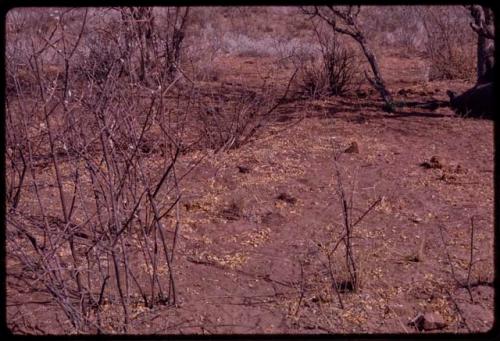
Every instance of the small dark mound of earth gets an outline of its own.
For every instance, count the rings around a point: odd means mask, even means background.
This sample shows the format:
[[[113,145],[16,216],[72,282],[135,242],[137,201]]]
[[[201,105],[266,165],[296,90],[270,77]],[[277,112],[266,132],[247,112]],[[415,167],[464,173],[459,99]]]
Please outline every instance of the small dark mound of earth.
[[[276,198],[279,200],[285,201],[286,202],[292,204],[292,205],[296,203],[297,199],[286,193],[282,193]]]

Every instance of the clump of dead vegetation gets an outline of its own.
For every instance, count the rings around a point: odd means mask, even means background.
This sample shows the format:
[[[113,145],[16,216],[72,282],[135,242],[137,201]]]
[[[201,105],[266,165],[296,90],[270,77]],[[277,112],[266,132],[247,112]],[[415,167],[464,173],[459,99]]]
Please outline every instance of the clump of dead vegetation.
[[[273,113],[283,102],[287,98],[291,83],[298,71],[294,72],[289,80],[288,85],[281,95],[276,93],[275,83],[264,80],[261,86],[255,90],[247,90],[237,86],[233,86],[216,88],[205,94],[200,94],[200,106],[197,112],[197,117],[200,124],[200,138],[199,142],[202,148],[209,148],[217,152],[238,148],[249,142],[266,126],[272,123],[276,118]]]
[[[428,80],[474,79],[476,71],[476,50],[474,46],[475,39],[473,30],[464,30],[465,8],[450,8],[437,6],[424,11],[418,11],[422,23],[427,35],[426,53],[430,61]]]
[[[314,55],[309,56],[306,60],[301,61],[300,70],[300,86],[302,91],[307,95],[313,98],[318,98],[326,96],[341,96],[352,90],[361,83],[358,58],[353,51],[343,45],[336,34],[328,35],[320,32],[317,26],[315,32],[320,48],[319,58]]]
[[[287,96],[292,78],[282,92],[276,93],[276,84],[266,75],[260,88],[254,91],[238,87],[205,89],[190,78],[183,69],[183,43],[189,8],[166,8],[134,7],[115,9],[65,9],[52,11],[54,19],[38,30],[36,21],[23,21],[23,17],[37,19],[37,12],[22,9],[8,14],[8,61],[7,136],[7,224],[8,254],[21,266],[9,274],[26,280],[33,290],[41,290],[57,304],[66,317],[60,326],[65,331],[70,325],[75,331],[96,333],[127,332],[137,309],[165,305],[173,306],[177,303],[174,258],[180,222],[181,181],[211,149],[215,152],[238,148],[248,142],[272,119],[271,114]],[[178,168],[182,155],[196,147],[202,149],[201,158]],[[111,305],[113,314],[105,313]]]
[[[363,273],[360,267],[354,241],[355,236],[354,229],[373,210],[374,210],[381,201],[380,197],[375,200],[365,211],[355,219],[353,217],[353,200],[355,183],[352,184],[351,192],[348,198],[343,180],[344,176],[339,168],[339,164],[342,153],[338,148],[338,146],[334,146],[333,165],[337,185],[336,194],[341,208],[342,216],[342,227],[340,237],[329,242],[327,247],[322,247],[328,261],[327,266],[331,282],[332,288],[336,294],[341,308],[344,308],[341,293],[350,292],[355,292],[360,288],[361,280]],[[343,246],[344,253],[343,260],[339,262],[335,257],[340,246]]]
[[[118,45],[104,48],[103,40],[118,43],[129,26],[141,20],[141,16],[116,18],[89,37],[87,24],[109,13],[90,10],[64,9],[57,13],[57,19],[49,29],[36,31],[31,37],[23,37],[31,43],[18,49],[17,63],[8,63],[11,70],[11,93],[7,102],[7,161],[7,188],[7,252],[20,266],[10,270],[9,275],[17,276],[35,290],[40,290],[57,303],[67,320],[60,323],[64,331],[69,324],[74,331],[92,333],[127,332],[134,311],[138,306],[174,305],[176,301],[175,275],[173,268],[176,240],[180,222],[178,214],[180,195],[179,182],[184,173],[177,170],[178,156],[185,150],[181,123],[173,124],[174,118],[163,98],[175,82],[168,73],[161,74],[147,73],[139,57],[139,77],[127,78],[132,65],[125,62],[127,55],[118,51]],[[143,89],[148,75],[155,76],[155,89]],[[105,314],[105,306],[114,306],[114,315]],[[46,55],[56,56],[52,64],[47,65]],[[16,16],[8,18],[8,26],[16,24]],[[25,73],[31,76],[20,81],[19,76]]]

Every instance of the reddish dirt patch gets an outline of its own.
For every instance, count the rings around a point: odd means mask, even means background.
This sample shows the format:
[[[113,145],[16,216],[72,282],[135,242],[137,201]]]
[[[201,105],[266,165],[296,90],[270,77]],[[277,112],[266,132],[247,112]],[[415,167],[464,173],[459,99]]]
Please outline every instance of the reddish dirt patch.
[[[210,156],[184,181],[182,222],[175,263],[175,274],[179,301],[176,307],[138,310],[130,324],[135,333],[291,333],[414,332],[407,323],[419,313],[438,312],[446,323],[445,332],[467,332],[463,318],[472,331],[487,331],[493,324],[493,127],[492,121],[463,119],[453,116],[449,109],[441,108],[436,112],[403,112],[391,114],[359,104],[360,100],[330,98],[323,101],[307,101],[288,105],[287,114],[291,120],[309,116],[285,131],[279,125],[268,127],[259,138],[239,149]],[[343,153],[338,161],[347,193],[353,194],[354,215],[361,215],[379,196],[382,202],[355,229],[355,252],[360,270],[361,286],[356,293],[341,293],[344,307],[340,307],[328,275],[324,250],[337,239],[342,228],[342,220],[332,160],[334,144],[338,150],[346,150],[354,141],[358,147],[358,153]],[[475,259],[482,259],[474,266],[472,278],[482,284],[472,287],[473,303],[466,289],[458,287],[452,276],[438,227],[443,226],[447,245],[458,277],[465,279],[469,254],[470,216],[476,217]],[[14,282],[8,282],[8,314],[20,312],[37,320],[33,333],[51,323],[43,318],[47,305],[34,299],[28,306],[22,293],[15,290]],[[424,250],[417,262],[415,256],[419,249]],[[339,107],[350,107],[349,111],[338,111]],[[195,156],[185,155],[184,163]],[[337,259],[340,268],[343,260]]]
[[[135,302],[130,303],[130,334],[234,334],[419,333],[408,323],[421,313],[439,314],[445,325],[439,332],[486,332],[493,326],[493,263],[494,209],[493,174],[494,138],[492,121],[458,118],[444,105],[430,110],[417,105],[404,107],[391,114],[382,111],[382,104],[375,92],[366,87],[345,97],[330,97],[319,100],[305,99],[297,95],[276,110],[274,123],[259,131],[251,141],[239,148],[217,153],[212,152],[182,181],[181,223],[173,265],[177,294],[176,307],[157,305],[150,309]],[[47,293],[28,291],[19,276],[24,269],[7,256],[7,321],[10,326],[24,325],[20,333],[67,333],[71,328],[68,322],[55,323],[64,317]],[[326,255],[343,233],[343,220],[333,160],[334,152],[341,152],[337,162],[346,194],[352,202],[355,221],[379,198],[380,203],[353,228],[353,246],[360,282],[359,289],[354,291],[347,287],[338,294],[333,289]],[[447,101],[445,89],[463,90],[472,85],[462,81],[422,82],[420,61],[392,55],[382,59],[381,68],[396,99],[422,104],[431,101]],[[225,71],[217,81],[207,82],[206,87],[224,84],[247,90],[258,86],[274,66],[272,58],[231,57],[220,58],[218,66]],[[117,313],[121,308],[117,302],[108,302],[102,309],[110,330],[118,330]],[[463,283],[467,276],[470,253],[471,216],[475,223],[473,256],[475,261],[470,277],[470,289],[458,284],[454,276]],[[343,254],[337,251],[332,259],[338,282],[348,283]],[[204,151],[193,150],[179,157],[179,172],[199,158]],[[275,80],[281,93],[292,70],[288,69]],[[155,165],[156,150],[145,149],[147,163]],[[38,177],[54,177],[40,167]],[[48,202],[58,199],[55,192]]]
[[[312,118],[279,135],[268,135],[242,149],[213,157],[201,169],[219,169],[213,178],[196,171],[186,191],[202,213],[184,226],[181,250],[190,250],[178,262],[179,290],[183,303],[163,327],[175,326],[184,332],[248,333],[399,332],[412,331],[406,323],[420,312],[433,311],[442,314],[447,324],[445,331],[466,331],[455,308],[455,301],[462,310],[474,310],[473,314],[462,313],[471,329],[486,331],[492,326],[492,290],[490,284],[473,287],[474,304],[463,289],[457,288],[451,275],[437,225],[443,225],[456,271],[463,277],[468,253],[469,216],[477,217],[475,258],[485,260],[476,267],[475,275],[492,280],[493,186],[492,171],[493,139],[491,122],[459,119],[448,114],[442,117],[389,116],[381,114],[341,113],[332,118]],[[381,205],[356,228],[356,252],[361,267],[362,285],[359,292],[344,295],[345,308],[341,310],[331,289],[319,244],[326,244],[332,240],[331,232],[339,229],[341,218],[335,190],[332,161],[332,140],[345,147],[355,140],[359,146],[360,154],[344,154],[340,162],[347,183],[355,179],[354,199],[356,212],[363,212],[378,195],[382,198]],[[184,309],[198,325],[184,328],[175,324]],[[451,167],[427,169],[419,164],[434,158]],[[253,171],[242,175],[234,164],[249,163]],[[422,261],[411,261],[424,239]],[[238,211],[238,215],[225,216],[226,206]],[[364,119],[362,124],[353,120],[356,114]],[[200,187],[200,181],[211,185]],[[291,196],[297,200],[282,200]],[[301,300],[301,285],[305,292]]]

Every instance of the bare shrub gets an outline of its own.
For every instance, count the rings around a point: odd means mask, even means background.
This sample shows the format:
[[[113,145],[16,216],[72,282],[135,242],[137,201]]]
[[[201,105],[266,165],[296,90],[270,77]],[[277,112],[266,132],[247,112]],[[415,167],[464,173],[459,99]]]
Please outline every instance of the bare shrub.
[[[367,39],[374,42],[374,49],[378,47],[386,52],[388,48],[397,49],[401,49],[405,54],[410,55],[424,51],[427,40],[427,36],[422,24],[420,16],[417,10],[419,6],[366,6],[365,11],[361,13],[360,24],[366,34]]]
[[[315,6],[310,8],[306,7],[302,9],[304,13],[312,18],[317,18],[321,21],[329,26],[332,31],[350,37],[358,44],[366,58],[370,66],[373,76],[371,79],[365,71],[365,76],[372,86],[378,91],[384,102],[384,110],[391,112],[395,112],[395,106],[394,101],[390,92],[381,73],[378,61],[370,45],[367,40],[364,32],[359,23],[359,15],[361,11],[361,6]]]
[[[318,60],[312,56],[302,62],[300,76],[301,89],[309,96],[316,98],[324,96],[337,95],[341,96],[353,89],[354,86],[359,84],[361,80],[356,56],[353,51],[342,45],[335,33],[331,38],[323,34],[316,29],[316,35],[320,44],[320,58]]]
[[[178,78],[157,88],[153,91],[133,82],[124,82],[120,75],[123,65],[113,43],[118,42],[121,31],[99,31],[97,35],[88,36],[87,24],[104,12],[66,10],[52,31],[42,32],[17,51],[16,59],[8,60],[6,67],[13,70],[7,101],[7,206],[6,247],[9,257],[18,265],[8,268],[7,277],[20,279],[29,290],[35,290],[57,305],[66,318],[60,328],[81,333],[106,333],[127,332],[133,318],[132,310],[139,306],[172,305],[176,303],[175,275],[173,265],[177,236],[180,225],[178,210],[180,199],[180,180],[192,167],[179,171],[176,166],[184,147],[183,118],[174,112],[165,97],[173,88]],[[25,65],[34,94],[28,93],[19,80],[19,65]],[[58,56],[49,65],[47,58],[52,55]],[[74,77],[77,69],[86,77]],[[9,24],[18,16],[8,17]]]
[[[289,91],[291,83],[297,73],[297,69],[292,75],[282,96],[277,96],[275,86],[266,81],[256,90],[247,90],[236,87],[232,89],[224,88],[223,84],[218,91],[213,91],[203,100],[197,115],[198,120],[201,124],[200,133],[200,142],[201,146],[215,150],[215,152],[238,148],[249,142],[264,127],[272,123],[275,118],[272,114],[283,102]]]
[[[211,16],[212,12],[210,8],[196,8],[192,13],[192,19],[196,18],[197,27],[193,28],[191,24],[191,30],[186,38],[185,58],[187,62],[186,65],[188,71],[194,81],[216,81],[220,80],[221,76],[224,72],[224,67],[218,66],[218,58],[223,47],[223,33],[221,28],[216,25],[212,25],[212,23],[208,23],[202,19],[202,15]],[[200,14],[201,9],[206,10]],[[211,63],[206,61],[212,61]]]
[[[81,62],[75,66],[75,74],[81,76],[87,81],[97,82],[100,83],[107,78],[110,72],[115,72],[117,76],[121,75],[124,70],[124,63],[122,58],[124,54],[120,52],[120,46],[113,37],[104,30],[102,31],[96,29],[92,33],[85,37],[85,42],[86,51],[81,57]]]
[[[419,10],[428,37],[426,53],[430,61],[429,80],[470,79],[474,78],[476,71],[476,67],[475,63],[476,57],[475,37],[467,22],[468,18],[468,13],[464,8],[451,6],[434,6]]]
[[[133,82],[139,82],[147,86],[156,86],[170,82],[175,78],[181,69],[182,53],[185,31],[189,16],[189,8],[179,7],[154,8],[150,7],[124,7],[116,9],[104,9],[96,12],[92,30],[86,34],[85,50],[82,54],[82,69],[88,68],[88,63],[97,63],[101,62],[103,66],[101,71],[105,73],[111,63],[118,61],[122,64],[119,75],[126,76]]]
[[[368,208],[355,219],[354,218],[353,199],[355,182],[353,182],[351,192],[349,198],[343,181],[345,178],[339,167],[341,152],[338,145],[333,144],[333,164],[336,181],[336,195],[339,201],[342,218],[342,222],[338,225],[341,227],[339,233],[333,233],[331,240],[321,243],[320,247],[327,261],[325,265],[328,270],[332,288],[336,294],[341,308],[344,308],[341,293],[350,292],[355,292],[360,288],[361,280],[363,273],[358,259],[359,255],[354,239],[357,237],[354,232],[355,227],[362,222],[365,217],[380,203],[381,198],[376,199]]]
[[[428,77],[428,81],[441,80],[463,79],[468,80],[473,79],[476,70],[474,63],[475,55],[470,51],[465,51],[461,49],[453,48],[449,49],[435,50],[431,53],[431,62]]]

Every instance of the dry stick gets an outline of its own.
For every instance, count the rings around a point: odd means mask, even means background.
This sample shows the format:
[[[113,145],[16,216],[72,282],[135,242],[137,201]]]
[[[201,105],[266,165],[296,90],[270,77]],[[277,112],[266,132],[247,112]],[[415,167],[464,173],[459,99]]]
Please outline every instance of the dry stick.
[[[176,148],[176,152],[169,166],[164,173],[162,177],[156,186],[154,191],[152,194],[152,198],[154,199],[158,193],[170,172],[173,168],[180,153],[180,148]]]
[[[123,257],[123,264],[125,272],[124,277],[125,275],[125,293],[126,301],[127,305],[129,303],[128,298],[130,297],[129,294],[129,286],[130,288],[129,279],[129,275],[131,272],[129,266],[128,256],[127,247],[125,242],[125,238],[120,238]]]
[[[158,218],[159,214],[156,204],[155,200],[152,195],[148,193],[149,195],[149,199],[151,206],[152,206],[156,221],[156,229],[160,234],[161,239],[169,272],[169,301],[171,296],[172,298],[171,304],[176,304],[176,296],[175,283],[174,279],[172,266],[170,260],[168,250],[166,243],[165,238],[163,231],[163,227]]]
[[[355,171],[353,180],[352,181],[352,186],[351,193],[348,206],[350,213],[349,225],[353,228],[352,220],[353,216],[352,212],[353,210],[353,203],[354,195],[356,187],[356,180],[357,172]]]
[[[449,254],[446,243],[444,239],[443,231],[443,225],[442,227],[439,223],[438,225],[438,227],[440,234],[440,235],[444,248],[450,267],[453,279],[455,280],[457,284],[461,285],[461,281],[456,277],[453,264],[451,260],[450,254]]]
[[[94,245],[90,246],[85,254],[87,262],[87,289],[90,295],[92,295],[92,286],[91,275],[93,274],[90,253],[98,242],[97,231],[95,223],[90,223],[91,227],[90,228],[93,234],[93,239],[95,240]],[[100,213],[99,209],[99,205],[97,203],[97,212],[94,212],[91,217],[87,207],[84,203],[85,201],[83,195],[81,186],[80,185],[78,192],[74,194],[76,198],[77,193],[82,204],[82,210],[87,222],[90,222],[97,214],[100,221],[101,221]],[[101,268],[100,261],[97,254],[97,259],[96,263],[97,263],[99,269],[99,273],[102,274],[103,272]],[[100,320],[98,320],[98,326],[100,326]],[[94,298],[91,296],[92,300],[95,302]],[[96,189],[93,187],[94,191]],[[106,277],[109,278],[109,275]],[[106,278],[104,282],[107,280]],[[93,185],[93,178],[92,183]]]
[[[337,178],[337,188],[340,199],[343,217],[344,226],[345,230],[344,238],[343,238],[346,251],[345,255],[346,261],[346,265],[350,275],[352,284],[356,291],[358,285],[357,280],[357,271],[352,248],[352,244],[351,240],[352,234],[352,229],[350,225],[349,215],[349,211],[347,203],[345,196],[344,189],[341,180],[340,171],[337,164],[337,158],[338,157],[334,156],[334,164],[336,172]]]
[[[354,227],[363,220],[364,217],[373,209],[380,203],[382,198],[380,197],[378,198],[377,198],[365,212],[358,218],[354,224],[352,224],[352,227]]]
[[[163,215],[159,215],[154,199],[158,193],[168,176],[174,168],[174,165],[180,152],[180,148],[177,148],[171,163],[167,168],[162,177],[156,186],[154,193],[152,195],[151,193],[149,185],[146,181],[141,162],[139,162],[140,167],[139,170],[143,178],[143,180],[146,185],[146,190],[150,202],[154,211],[154,222],[158,228],[162,241],[169,271],[170,279],[169,291],[173,289],[173,300],[175,304],[175,289],[173,281],[173,276],[171,267],[169,257],[173,259],[173,249],[172,252],[172,256],[169,256],[167,247],[166,246],[160,221],[164,215],[168,214],[175,205],[179,203],[180,196],[177,199]],[[151,284],[152,296],[154,296],[154,283],[159,281],[157,274],[157,262],[156,264],[157,256],[157,242],[156,235],[157,231],[155,229],[155,235],[153,265],[153,274]],[[174,240],[174,247],[175,245],[175,238]]]
[[[443,227],[439,224],[438,223],[438,228],[440,232],[441,239],[443,243],[446,254],[451,270],[453,278],[456,282],[457,284],[462,285],[460,281],[457,278],[455,274],[453,264],[446,245],[444,238],[443,231],[442,233]],[[471,332],[471,331],[461,310],[454,298],[451,294],[448,289],[445,289],[450,299],[454,304],[456,309],[463,321],[468,331]]]
[[[88,7],[85,12],[82,25],[79,34],[71,51],[68,54],[66,48],[65,25],[61,25],[62,37],[63,52],[59,52],[59,50],[55,49],[56,53],[63,55],[65,69],[64,74],[64,80],[63,99],[62,103],[64,108],[64,113],[67,114],[68,110],[66,102],[68,94],[69,81],[70,69],[70,61],[76,50],[82,38],[84,30],[86,25],[88,11]]]
[[[93,226],[93,233],[95,238],[97,238],[97,233],[99,232],[104,233],[105,229],[105,223],[103,218],[103,214],[101,210],[101,202],[99,199],[99,190],[98,186],[101,186],[97,178],[96,169],[93,168],[91,163],[88,158],[84,157],[87,166],[86,168],[90,177],[92,188],[93,197],[95,204],[98,221],[99,226],[101,227],[101,231],[97,231],[97,225]],[[98,261],[99,267],[101,263],[98,256]],[[104,194],[104,191],[100,192]]]
[[[341,241],[343,241],[346,249],[346,265],[350,275],[353,286],[355,290],[359,287],[357,268],[352,247],[352,231],[355,226],[362,221],[367,214],[381,201],[380,197],[358,218],[354,224],[352,224],[352,210],[353,204],[352,202],[354,193],[351,193],[350,203],[348,206],[341,178],[340,170],[338,166],[338,154],[334,154],[334,165],[337,178],[337,189],[341,204],[345,232],[339,240],[330,254],[335,251]],[[354,186],[352,191],[354,192]]]
[[[173,262],[173,260],[175,252],[176,243],[178,235],[180,228],[180,200],[178,200],[176,202],[176,224],[174,232],[171,255],[171,262]],[[180,193],[179,192],[178,197],[180,199]]]
[[[157,233],[156,229],[153,232],[154,239],[153,240],[153,248],[154,246],[153,253],[152,266],[151,287],[151,293],[152,305],[154,301],[154,293],[155,287],[154,285],[157,280],[159,282],[157,273],[157,269],[158,249]]]
[[[67,289],[62,278],[52,277],[56,274],[53,268],[52,269],[48,263],[44,262],[45,258],[38,247],[36,245],[30,237],[30,240],[33,244],[36,253],[42,261],[39,263],[34,263],[31,261],[32,257],[26,254],[23,248],[18,244],[16,249],[20,251],[18,254],[22,264],[25,264],[43,284],[49,292],[55,298],[56,302],[62,309],[68,319],[77,330],[80,330],[81,326],[81,317],[78,313],[68,301],[69,295],[68,297]],[[12,241],[17,244],[15,237]],[[59,288],[62,288],[62,294]],[[39,273],[38,269],[43,272]]]
[[[20,155],[23,166],[21,174],[19,176],[19,172],[15,164],[15,152],[12,161],[12,165],[16,168],[18,175],[19,179],[16,192],[13,197],[11,206],[9,211],[15,211],[18,205],[21,198],[20,194],[21,194],[22,189],[26,173],[27,167],[26,161],[21,143],[19,142],[17,136],[18,136],[14,131],[14,134],[16,149]],[[8,114],[11,110],[7,109],[8,119],[9,117],[8,123],[13,124],[11,115]],[[17,84],[16,88],[18,83],[16,76],[15,80]],[[10,185],[13,186],[13,180]]]
[[[55,143],[49,117],[50,112],[47,109],[47,105],[53,96],[55,91],[55,86],[52,94],[46,100],[45,92],[43,89],[40,71],[38,63],[38,58],[34,58],[35,73],[40,92],[40,97],[44,103],[43,108],[45,123],[46,124],[49,141],[49,145],[56,177],[57,187],[59,192],[61,207],[65,224],[69,224],[69,217],[64,194],[64,189],[54,145]],[[68,240],[73,262],[74,268],[78,270],[79,264],[74,245],[73,237],[71,235]],[[83,295],[83,288],[79,271],[77,271],[76,274],[75,279],[80,295]],[[55,105],[52,109],[56,109]],[[56,80],[59,76],[57,74]]]
[[[137,139],[132,153],[129,158],[125,160],[125,164],[127,169],[129,168],[139,149],[139,145],[143,142],[146,130],[149,120],[152,115],[153,109],[155,102],[155,97],[153,97],[151,101],[150,107],[146,116],[146,119],[142,127],[139,139]],[[125,172],[119,181],[118,190],[118,196],[120,195],[124,187],[126,178],[128,176],[128,172]],[[130,126],[129,124],[129,129],[133,129]]]
[[[149,250],[149,246],[147,237],[144,228],[140,228],[142,238],[144,238],[145,246],[142,243],[140,239],[138,239],[140,245],[140,249],[145,258],[146,265],[146,269],[150,268],[149,261],[153,262],[153,258]],[[144,190],[140,195],[139,199],[133,199],[136,201],[136,205],[130,214],[129,219],[124,223],[121,228],[116,235],[115,242],[119,239],[116,238],[123,233],[131,221],[135,216],[135,212],[142,200],[143,195],[147,192]],[[131,272],[129,267],[127,267],[127,271],[129,271],[129,274],[138,287],[139,291],[143,293],[143,291],[139,284],[136,280],[134,274]],[[156,281],[158,285],[160,294],[161,296],[162,292],[161,284],[156,277]],[[155,275],[153,273],[152,285],[154,285],[155,279]],[[144,294],[143,295],[145,298],[145,303],[147,307],[148,301]],[[152,298],[154,298],[154,286],[152,288]],[[140,219],[138,216],[139,221],[140,223]],[[152,301],[151,306],[152,308]]]
[[[113,249],[111,252],[115,273],[116,278],[116,282],[122,306],[124,313],[124,327],[123,325],[124,332],[127,332],[128,328],[128,323],[129,321],[127,303],[126,305],[125,298],[123,292],[121,283],[120,278],[119,264],[116,253]]]
[[[113,220],[109,227],[109,234],[114,235],[117,231],[120,221],[118,217],[118,198],[115,196],[113,183],[110,172],[107,172],[107,183],[110,196],[112,218]],[[114,248],[111,252],[115,273],[117,285],[123,309],[124,313],[124,330],[127,331],[128,327],[128,309],[126,304],[120,279],[118,260]],[[100,140],[104,157],[108,170],[115,170],[115,174],[119,173],[116,169],[116,165],[114,161],[114,157],[110,159],[111,156],[107,147],[107,144],[104,138],[104,132],[100,132]],[[96,117],[98,121],[103,121],[105,127],[106,123],[103,117],[99,117],[99,115],[96,111]],[[118,239],[116,238],[113,244],[114,245]]]
[[[303,265],[302,261],[299,260],[300,268],[300,279],[301,277],[300,284],[300,296],[298,304],[295,312],[294,315],[297,316],[299,312],[301,304],[305,294],[304,275],[303,269]]]
[[[158,252],[157,235],[157,230],[154,231],[154,253],[152,257],[150,253],[147,238],[144,229],[141,229],[144,240],[146,247],[147,253],[152,264],[151,287],[151,296],[154,300],[154,283],[156,282],[158,286],[160,297],[163,297],[163,292],[160,281],[157,275],[157,256]],[[156,221],[156,217],[155,215],[153,223],[157,222]],[[147,193],[149,190],[149,186],[145,190]],[[176,204],[174,203],[171,208]],[[150,303],[153,304],[153,301]],[[143,252],[144,254],[144,249]],[[168,253],[167,256],[168,258]],[[146,260],[147,262],[147,257]]]
[[[125,273],[126,297],[129,298],[129,275],[133,275],[129,267],[128,256],[126,250],[126,246],[124,238],[119,238],[121,234],[125,231],[134,215],[137,208],[142,198],[142,193],[141,196],[137,202],[127,221],[116,234],[114,244],[119,239],[121,243],[124,260]],[[152,114],[153,108],[155,101],[154,96],[151,101],[150,107],[147,114],[146,119],[143,124],[139,138],[140,139],[136,139],[135,146],[134,150],[131,156],[126,162],[126,169],[130,168],[131,162],[137,153],[138,147],[143,140],[148,124],[150,118]],[[124,172],[123,177],[118,181],[120,182],[117,197],[121,196],[122,191],[124,188],[126,178],[130,172]],[[130,131],[134,130],[132,126],[129,126]],[[142,289],[139,285],[139,289],[142,293]],[[137,283],[134,276],[133,280]],[[154,290],[151,295],[154,296]],[[154,280],[155,276],[153,276],[153,284]],[[147,305],[147,299],[146,302]]]
[[[471,330],[464,316],[462,311],[458,305],[456,301],[448,289],[445,289],[446,292],[448,296],[453,303],[455,307],[456,310],[460,316],[465,326],[469,333],[471,332]]]
[[[155,258],[151,255],[150,248],[148,241],[148,238],[146,234],[145,228],[141,228],[142,236],[144,240],[144,247],[140,240],[139,241],[141,248],[142,253],[143,253],[146,264],[146,269],[150,269],[148,268],[154,269],[156,266],[151,263],[155,262]],[[154,271],[151,275],[151,300],[148,307],[152,308],[153,304],[154,296],[154,284],[156,280],[158,286],[159,294],[163,297],[163,290],[160,282]],[[156,247],[155,250],[156,253]]]
[[[141,295],[144,301],[144,306],[147,307],[148,307],[148,303],[147,296],[143,290],[136,277],[133,273],[133,272],[129,270],[130,271],[130,275],[137,287],[138,288]]]
[[[135,213],[140,205],[142,198],[146,192],[148,190],[144,189],[139,198],[138,200],[137,198],[136,204],[131,212],[130,211],[129,217],[122,225],[121,229],[116,233],[116,237],[119,237],[126,229],[129,225],[132,220],[135,216]]]
[[[152,257],[148,250],[149,257],[152,261],[152,272],[153,270],[151,281],[151,294],[152,300],[154,300],[155,282],[157,282],[159,287],[160,293],[162,295],[161,285],[157,276],[157,254],[158,248],[156,236],[156,232],[155,231],[154,240],[154,254]],[[116,236],[117,237],[123,232],[132,220],[144,194],[149,191],[149,187],[144,190],[131,213],[130,214],[128,220],[123,224],[121,228],[118,232]],[[152,106],[154,103],[154,97],[148,114],[147,119],[142,128],[141,133],[139,139],[136,144],[137,146],[142,139],[144,135],[145,129],[147,125],[147,121],[150,117]],[[167,176],[170,171],[171,167],[169,167],[160,181],[157,187],[157,191],[160,188]],[[146,248],[149,250],[146,236],[142,230],[144,239],[146,244]],[[141,170],[144,182],[145,178]],[[140,285],[138,289],[142,292]],[[143,250],[144,255],[146,256],[145,250]],[[137,148],[135,148],[134,153],[135,154]],[[134,128],[130,127],[131,131]],[[147,305],[147,298],[145,302]],[[117,240],[115,237],[115,243]],[[129,270],[128,273],[131,274]],[[132,278],[135,279],[135,276]]]
[[[471,227],[470,248],[470,255],[468,267],[467,280],[467,288],[471,301],[471,303],[474,303],[473,294],[472,296],[470,277],[472,269],[473,263],[473,259],[474,239],[474,218],[472,215],[471,220]]]
[[[92,269],[92,264],[90,256],[90,251],[91,251],[93,247],[91,245],[85,254],[85,258],[87,265],[87,270],[86,268],[87,276],[87,288],[89,297],[89,301],[94,303],[96,302],[93,296],[92,295],[93,288],[91,279]]]
[[[48,221],[46,213],[43,205],[41,199],[37,181],[35,171],[32,166],[33,164],[33,156],[31,140],[29,137],[29,131],[28,126],[26,120],[23,120],[23,124],[25,131],[25,135],[27,138],[28,154],[30,162],[29,163],[29,169],[31,174],[37,200],[38,205],[42,215],[45,226],[44,233],[44,240],[42,248],[45,249],[47,239],[48,239],[49,246],[52,251],[53,249],[54,255],[56,250],[52,241],[51,235],[48,235],[50,230]],[[55,256],[54,259],[56,266],[55,271],[49,272],[49,276],[55,276],[55,280],[56,280],[60,283],[64,283],[62,274],[61,269],[62,269],[59,257]],[[38,248],[34,248],[40,256],[41,261],[44,266],[50,266],[50,261],[46,256],[42,255]],[[62,285],[62,290],[66,298],[68,296],[67,287],[64,285]],[[23,109],[24,105],[21,102],[20,104]],[[57,302],[59,300],[55,297]]]
[[[52,160],[55,170],[56,178],[60,199],[61,207],[63,215],[64,222],[67,223],[68,221],[68,217],[61,176],[58,163],[54,145],[54,140],[52,132],[51,125],[49,117],[50,113],[47,109],[47,105],[52,98],[55,91],[55,86],[51,95],[46,100],[46,95],[42,83],[42,79],[40,71],[39,66],[38,58],[34,58],[34,67],[40,94],[41,99],[44,103],[43,107],[44,117],[48,135],[49,141],[49,145],[51,153]],[[57,74],[56,80],[59,76]],[[56,106],[52,108],[55,110]]]
[[[175,227],[173,244],[171,254],[171,260],[173,263],[174,252],[179,229],[180,229],[180,207],[179,209],[181,195],[180,191],[179,184],[183,179],[197,167],[206,156],[206,154],[202,156],[199,160],[195,161],[182,176],[178,178],[175,171],[175,163],[180,152],[180,148],[170,136],[164,128],[162,124],[160,124],[160,128],[165,134],[176,146],[176,152],[171,164],[168,168],[161,180],[158,184],[154,194],[152,195],[154,196],[157,194],[161,185],[172,168],[175,186],[177,193],[177,198],[175,202],[176,208],[176,227]],[[171,209],[170,207],[162,217],[168,213]]]
[[[180,203],[181,193],[179,187],[179,183],[176,174],[175,167],[173,167],[173,176],[177,194],[177,199],[175,203],[176,209],[176,223],[175,227],[171,253],[171,262],[173,263],[174,256],[178,233],[180,228]]]
[[[125,238],[122,238],[121,235],[124,232],[128,225],[128,223],[121,226],[121,229],[116,232],[114,236],[114,241],[111,243],[113,248],[119,240],[120,241],[121,249],[123,256],[123,262],[125,281],[125,293],[126,303],[128,304],[129,295],[130,289],[130,280],[129,276],[131,273],[128,256],[127,247],[125,240]],[[121,193],[116,193],[116,197],[118,201],[121,196]],[[137,204],[139,204],[140,200],[139,201]],[[120,221],[117,222],[120,224]]]
[[[332,286],[337,295],[341,309],[344,309],[344,307],[342,299],[339,291],[338,288],[337,282],[333,274],[332,266],[331,261],[331,254],[327,255],[328,261],[328,266],[329,272],[332,282]]]
[[[381,201],[381,197],[379,197],[361,216],[352,226],[353,227],[354,227],[359,223],[360,223],[363,218]],[[344,232],[337,241],[335,245],[330,251],[329,253],[330,255],[334,253],[340,244],[346,237],[346,232]]]
[[[74,190],[68,215],[68,219],[71,220],[71,218],[74,212],[74,210],[76,199],[77,191],[79,187],[79,179],[78,160],[75,165],[75,170],[76,168],[75,174],[75,178],[73,181],[74,186]],[[69,152],[67,152],[68,154],[69,156]]]
[[[263,120],[280,106],[286,98],[288,94],[291,84],[293,80],[297,74],[299,69],[297,67],[294,72],[290,78],[288,82],[287,87],[282,97],[278,99],[274,105],[262,115],[260,116],[261,118],[258,123],[249,133],[239,144],[240,146],[243,145],[248,142],[248,140],[258,131],[256,130],[262,126],[262,124]]]
[[[172,293],[172,303],[175,304],[176,298],[176,294],[173,273],[168,250],[163,232],[163,227],[160,221],[161,217],[155,201],[155,194],[158,193],[168,174],[172,168],[179,153],[179,148],[177,150],[172,163],[167,169],[164,175],[160,181],[157,186],[154,195],[151,191],[149,184],[147,183],[142,164],[139,160],[139,170],[143,179],[143,181],[146,187],[149,202],[153,210],[156,228],[155,231],[155,256],[154,260],[156,260],[156,233],[159,232],[164,251],[169,272],[169,299]],[[155,273],[155,266],[153,266],[154,275]],[[172,205],[170,209],[173,207]]]
[[[100,291],[99,296],[97,303],[96,312],[96,319],[98,328],[98,334],[100,334],[101,330],[100,308],[101,304],[102,305],[104,294],[105,287],[110,276],[108,274],[104,279],[102,283]]]

